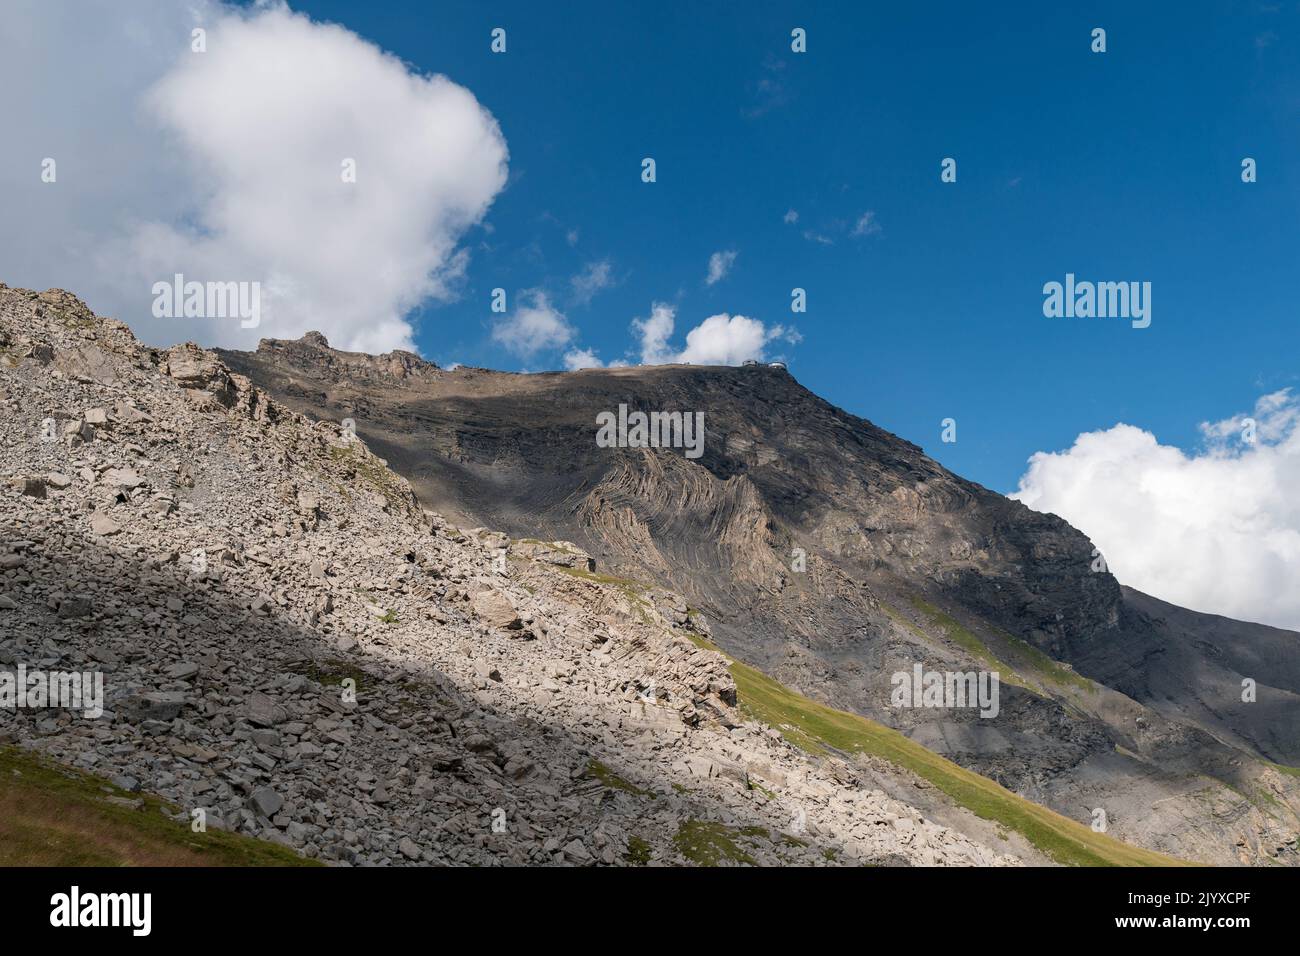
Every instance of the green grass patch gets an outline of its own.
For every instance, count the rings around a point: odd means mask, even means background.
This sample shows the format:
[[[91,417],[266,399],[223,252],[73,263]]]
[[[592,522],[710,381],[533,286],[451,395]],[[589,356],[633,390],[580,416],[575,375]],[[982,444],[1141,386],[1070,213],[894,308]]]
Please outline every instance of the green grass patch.
[[[954,618],[918,596],[911,596],[910,601],[933,625],[942,629],[946,636],[973,656],[999,671],[1003,680],[1032,690],[1023,678],[1030,675],[1062,689],[1071,687],[1090,693],[1098,693],[1096,685],[1030,643],[998,628],[996,633],[1008,646],[1013,663],[1004,662],[978,637]],[[887,612],[898,622],[918,633],[918,629],[889,606],[884,605]]]
[[[1091,680],[1079,674],[1028,642],[999,629],[999,634],[1010,644],[1032,672],[1043,679],[1061,688],[1074,687],[1091,694],[1099,693],[1099,689]]]
[[[683,822],[673,840],[673,845],[685,858],[698,865],[713,867],[726,862],[757,865],[756,861],[741,845],[746,837],[757,837],[768,838],[769,832],[763,827],[730,827],[720,823],[690,819]]]
[[[748,783],[748,789],[761,793],[770,800],[776,799],[776,794],[772,791],[750,780]]]
[[[81,867],[156,866],[312,866],[320,864],[278,844],[211,828],[205,833],[192,833],[189,823],[172,819],[179,809],[155,796],[129,793],[96,776],[60,766],[37,755],[12,747],[0,747],[0,866]],[[115,801],[144,801],[139,809]]]
[[[1001,660],[974,634],[949,615],[917,596],[910,596],[911,603],[935,626],[941,629],[946,637],[951,640],[973,657],[987,665],[990,669],[998,671],[1002,679],[1022,687],[1026,686],[1013,667]],[[893,617],[915,632],[920,633],[911,623],[885,605]]]
[[[648,864],[653,856],[650,844],[642,838],[632,835],[628,840],[627,850],[624,856],[624,860],[631,865],[638,866],[643,866]]]
[[[654,792],[640,788],[631,783],[615,773],[605,765],[599,761],[592,759],[587,766],[585,775],[591,779],[597,780],[607,788],[623,791],[641,797],[654,799],[658,796]]]

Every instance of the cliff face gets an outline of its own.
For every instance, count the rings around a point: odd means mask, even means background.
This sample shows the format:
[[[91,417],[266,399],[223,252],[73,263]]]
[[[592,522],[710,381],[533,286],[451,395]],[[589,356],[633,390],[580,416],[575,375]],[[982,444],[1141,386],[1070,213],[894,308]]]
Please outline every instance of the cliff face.
[[[1181,611],[1170,614],[1094,567],[1093,545],[1057,516],[1041,514],[948,472],[915,446],[817,398],[783,369],[670,366],[525,375],[420,366],[391,371],[392,358],[343,355],[309,336],[297,342],[264,342],[256,353],[222,353],[225,361],[292,407],[323,420],[353,419],[366,442],[409,479],[422,502],[452,516],[519,535],[572,540],[595,556],[602,571],[668,586],[709,617],[719,646],[818,699],[877,719],[1026,795],[1084,821],[1100,805],[1126,840],[1201,859],[1294,861],[1297,799],[1292,779],[1267,763],[1300,764],[1300,670],[1267,662],[1297,659],[1298,635]],[[916,662],[938,669],[996,668],[1003,676],[1003,716],[990,721],[966,712],[891,708],[890,676]],[[634,410],[704,412],[704,454],[689,460],[680,450],[598,447],[595,417],[622,404]],[[1241,703],[1241,679],[1258,681],[1258,702]]]

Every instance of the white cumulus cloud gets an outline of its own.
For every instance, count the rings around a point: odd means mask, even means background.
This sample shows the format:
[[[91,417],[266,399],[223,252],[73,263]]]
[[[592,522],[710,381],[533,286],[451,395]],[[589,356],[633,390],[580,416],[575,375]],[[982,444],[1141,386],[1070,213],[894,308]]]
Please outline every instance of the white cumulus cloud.
[[[676,310],[672,306],[658,302],[653,304],[649,318],[633,320],[632,326],[640,341],[642,364],[666,364],[737,365],[748,359],[764,360],[766,346],[779,338],[794,344],[802,340],[798,332],[780,325],[766,326],[762,321],[744,316],[722,313],[709,317],[687,333],[684,349],[678,350],[670,345],[675,325]]]
[[[592,368],[602,368],[604,364],[592,349],[572,349],[564,355],[565,368],[570,371]]]
[[[629,363],[620,359],[612,360],[607,364],[602,361],[593,349],[579,349],[575,348],[568,351],[563,357],[566,370],[573,371],[591,368],[614,368],[627,367]]]
[[[736,251],[720,251],[712,254],[709,260],[706,284],[712,286],[725,277],[735,262],[738,254]]]
[[[492,338],[515,355],[528,359],[546,349],[564,347],[574,338],[575,330],[565,315],[551,304],[546,293],[538,288],[520,292],[518,298],[521,304],[511,313],[499,319],[492,329]]]
[[[0,42],[0,88],[24,90],[21,109],[6,109],[6,139],[58,160],[58,182],[47,185],[8,151],[0,163],[0,189],[10,212],[23,212],[24,230],[4,230],[0,251],[9,284],[64,286],[83,295],[91,306],[126,321],[147,341],[163,344],[189,338],[208,344],[250,348],[260,336],[294,336],[315,327],[339,347],[375,351],[411,346],[410,312],[428,300],[450,297],[467,260],[457,241],[485,212],[506,181],[507,147],[497,124],[470,92],[443,76],[420,73],[341,26],[318,23],[277,3],[238,8],[206,0],[144,0],[122,5],[95,0],[74,4],[18,0],[5,16],[26,26],[28,41],[9,30]],[[153,318],[153,285],[178,273],[191,281],[261,283],[261,325],[247,330],[231,318]],[[206,29],[206,52],[192,52],[190,30]],[[356,182],[343,182],[344,160],[355,161]]]
[[[1104,556],[1109,569],[1122,582],[1175,604],[1236,618],[1300,630],[1300,446],[1300,399],[1286,389],[1260,398],[1252,413],[1201,425],[1205,446],[1192,452],[1162,444],[1150,432],[1125,424],[1078,436],[1070,450],[1035,453],[1013,497],[1036,510],[1055,513],[1088,535]]]
[[[633,320],[632,327],[640,339],[642,364],[670,364],[676,361],[673,351],[669,348],[668,343],[674,330],[676,309],[672,306],[661,302],[652,303],[650,317],[643,319],[638,318]]]
[[[736,365],[748,359],[763,360],[766,343],[784,334],[784,329],[779,326],[768,328],[761,321],[740,315],[733,316],[722,313],[707,318],[698,326],[687,333],[685,349],[678,355],[678,361],[693,364],[709,364]]]

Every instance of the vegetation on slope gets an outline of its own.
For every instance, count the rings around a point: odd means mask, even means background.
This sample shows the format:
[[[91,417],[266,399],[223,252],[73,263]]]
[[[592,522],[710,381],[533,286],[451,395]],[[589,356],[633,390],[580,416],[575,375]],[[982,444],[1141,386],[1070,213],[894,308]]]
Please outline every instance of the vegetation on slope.
[[[1058,863],[1072,865],[1155,866],[1184,865],[1183,861],[1123,843],[1012,793],[1000,785],[954,763],[916,743],[899,732],[861,716],[825,706],[793,692],[761,672],[733,658],[729,667],[736,683],[740,707],[749,716],[773,726],[798,747],[813,753],[837,752],[875,755],[920,776],[975,814],[1019,832],[1036,847]]]
[[[596,780],[609,789],[618,790],[637,796],[654,799],[658,796],[651,791],[636,786],[620,776],[598,760],[591,759],[586,770],[586,776],[590,779]]]
[[[55,765],[31,753],[12,747],[0,747],[0,866],[302,866],[316,863],[281,845],[211,828],[205,833],[193,833],[188,822],[175,821],[176,808],[155,797],[129,793],[97,777]]]
[[[924,615],[931,625],[941,629],[947,637],[974,657],[1000,672],[1003,680],[1028,687],[1027,677],[1053,685],[1060,690],[1071,689],[1094,693],[1098,690],[1092,682],[1031,644],[1002,630],[995,632],[1004,646],[1002,658],[998,656],[976,635],[950,615],[918,596],[912,596],[910,600],[914,607]],[[918,629],[892,608],[884,606],[892,618],[918,633]]]
[[[1019,676],[1013,667],[1002,661],[977,638],[954,620],[915,596],[912,600],[917,609],[931,618],[931,623],[941,628],[947,637],[957,644],[972,657],[1000,675],[1000,680],[1024,687],[1028,686]],[[924,631],[887,603],[881,602],[882,607],[896,623],[906,628],[924,640],[929,638]]]

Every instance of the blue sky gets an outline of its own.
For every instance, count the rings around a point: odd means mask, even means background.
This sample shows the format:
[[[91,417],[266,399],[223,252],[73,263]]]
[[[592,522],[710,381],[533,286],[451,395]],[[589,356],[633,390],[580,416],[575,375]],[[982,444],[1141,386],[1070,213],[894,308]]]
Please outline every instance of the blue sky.
[[[345,3],[328,0],[231,6],[218,0],[7,0],[6,14],[23,29],[0,33],[0,210],[0,281],[30,288],[66,287],[155,346],[188,340],[239,349],[320,329],[337,347],[375,351],[414,346],[430,359],[514,370],[563,369],[577,350],[612,361],[739,360],[764,343],[812,391],[918,444],[956,472],[1067,520],[1091,537],[1120,581],[1184,606],[1300,629],[1300,337],[1295,307],[1300,0],[1266,3],[615,4]],[[1043,287],[1072,273],[1082,281],[1150,284],[1150,327],[1135,330],[1127,319],[1045,317]],[[258,318],[221,309],[159,310],[155,290],[181,272],[189,282],[260,284]],[[647,358],[639,326],[653,311],[655,328],[673,312],[675,333]],[[608,280],[581,295],[573,282],[597,265]],[[710,284],[710,258],[723,252],[735,260]],[[794,287],[807,290],[807,312],[790,312]],[[957,160],[957,182],[940,181],[943,158]],[[655,158],[657,182],[641,182],[642,158]],[[491,312],[493,289],[507,290],[507,313]],[[1242,182],[1242,158],[1257,162],[1258,182]],[[793,28],[806,30],[807,53],[790,49]],[[1091,52],[1093,29],[1106,29],[1106,53]],[[506,29],[506,53],[489,48],[495,27]],[[947,418],[957,420],[957,443],[940,441]],[[1257,420],[1258,442],[1247,442],[1246,414]]]
[[[1300,342],[1295,294],[1297,238],[1297,11],[1258,4],[1009,4],[994,13],[966,3],[867,5],[748,4],[741,19],[725,5],[565,3],[563,16],[528,3],[317,3],[297,5],[315,18],[338,21],[422,70],[441,72],[468,88],[499,121],[510,150],[510,181],[468,243],[473,254],[461,300],[421,311],[417,343],[433,359],[506,368],[562,368],[559,351],[522,363],[491,342],[490,289],[544,288],[579,331],[577,343],[609,361],[635,345],[628,324],[658,300],[676,304],[678,335],[719,311],[797,327],[804,341],[780,348],[800,382],[833,402],[917,442],[951,469],[998,490],[1011,491],[1031,452],[1068,446],[1078,433],[1128,421],[1182,447],[1195,444],[1197,423],[1249,409],[1259,394],[1295,383]],[[1041,285],[1068,272],[1098,280],[1150,280],[1153,325],[1140,331],[1118,320],[1043,318]],[[609,261],[615,284],[583,304],[571,295],[571,277],[596,261]],[[722,249],[738,253],[729,275],[711,287],[704,283],[709,255]],[[1242,184],[1239,164],[1246,155],[1258,160],[1259,182]],[[940,444],[940,421],[950,415],[958,422],[957,443]],[[808,53],[791,53],[789,35],[796,25],[808,31]],[[951,155],[958,163],[957,183],[940,183],[940,160]],[[880,231],[854,238],[851,227],[869,210]],[[807,288],[808,312],[790,314],[790,289]],[[507,54],[490,53],[489,32],[507,29]],[[1107,53],[1090,52],[1090,31],[1107,29]],[[657,183],[639,181],[644,156],[657,160]]]
[[[923,446],[956,472],[1009,493],[1035,452],[1068,449],[1080,434],[1128,422],[1189,453],[1199,448],[1199,423],[1250,411],[1259,397],[1297,385],[1296,253],[1300,3],[892,4],[519,3],[303,0],[294,9],[355,33],[340,34],[270,6],[235,14],[214,0],[9,0],[25,40],[0,44],[0,103],[8,134],[0,149],[0,202],[13,229],[0,229],[0,282],[72,289],[158,346],[184,340],[251,349],[259,338],[321,329],[339,346],[380,350],[409,341],[430,359],[509,369],[561,368],[574,348],[606,360],[642,358],[631,323],[662,302],[675,310],[674,349],[708,317],[723,313],[798,331],[803,341],[767,344],[812,391]],[[221,317],[151,316],[152,285],[178,272],[205,280],[265,280],[266,316],[255,330]],[[1042,286],[1071,272],[1083,280],[1151,282],[1152,326],[1136,331],[1124,320],[1044,318]],[[531,289],[563,316],[571,341],[528,354],[503,345],[489,301],[500,286],[516,319]],[[588,298],[574,293],[573,278],[607,263],[609,283]],[[423,76],[446,75],[458,87],[416,81],[378,52],[383,49]],[[736,253],[720,282],[705,283],[712,254]],[[340,157],[360,156],[359,185],[340,184]],[[212,31],[204,56],[190,49],[194,24]],[[463,276],[444,279],[457,248],[469,254]],[[940,182],[942,158],[957,159],[957,183]],[[807,290],[808,312],[790,313],[793,287]],[[1240,181],[1244,156],[1258,161],[1258,183]],[[507,53],[490,52],[492,28],[507,30]],[[957,443],[940,442],[942,420],[957,419]],[[790,50],[792,28],[807,30],[807,53]],[[1107,52],[1090,52],[1093,28],[1107,30]],[[641,182],[641,160],[656,159],[657,183]],[[44,157],[58,158],[57,182],[42,179]]]

